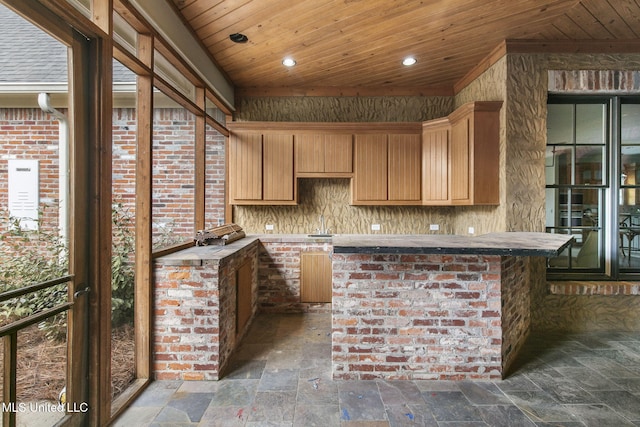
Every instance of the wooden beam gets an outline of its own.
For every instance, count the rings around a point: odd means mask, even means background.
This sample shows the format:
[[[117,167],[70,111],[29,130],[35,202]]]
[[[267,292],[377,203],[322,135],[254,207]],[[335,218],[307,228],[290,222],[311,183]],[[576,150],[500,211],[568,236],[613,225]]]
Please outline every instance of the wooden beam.
[[[153,161],[152,157],[153,135],[153,76],[137,76],[137,83],[138,96],[137,101],[137,139],[135,233],[135,304],[134,315],[135,319],[136,375],[137,379],[150,379],[152,372],[152,350],[153,342],[151,321],[153,308],[152,271],[152,169]],[[154,39],[152,35],[139,34],[137,50],[138,59],[149,68],[153,67]]]
[[[195,116],[195,163],[194,167],[195,201],[195,222],[194,237],[196,231],[201,230],[205,228],[206,192],[205,188],[206,184],[206,126],[205,117],[202,113]],[[196,88],[196,103],[204,112],[206,100],[204,88]]]

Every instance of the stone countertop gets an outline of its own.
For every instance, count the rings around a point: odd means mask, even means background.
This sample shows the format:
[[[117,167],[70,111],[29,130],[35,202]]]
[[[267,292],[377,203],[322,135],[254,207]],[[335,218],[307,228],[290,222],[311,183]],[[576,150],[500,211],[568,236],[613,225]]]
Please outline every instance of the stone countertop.
[[[206,263],[217,262],[235,254],[239,251],[259,240],[257,236],[246,236],[227,245],[215,245],[195,246],[185,249],[154,259],[154,263],[162,265],[202,265]]]
[[[270,234],[250,235],[226,245],[218,245],[196,246],[154,259],[154,263],[162,265],[201,265],[212,262],[217,262],[233,255],[240,250],[257,241],[276,243],[328,243],[332,245],[334,253],[341,253],[458,254],[496,255],[555,257],[570,244],[574,237],[568,235],[528,232],[505,232],[501,233],[491,233],[474,237],[438,234],[430,235],[351,234],[316,237],[303,234]]]
[[[472,237],[453,235],[335,235],[332,240],[334,253],[369,253],[418,254],[458,254],[555,257],[573,241],[573,237],[569,235],[531,232],[499,232]]]

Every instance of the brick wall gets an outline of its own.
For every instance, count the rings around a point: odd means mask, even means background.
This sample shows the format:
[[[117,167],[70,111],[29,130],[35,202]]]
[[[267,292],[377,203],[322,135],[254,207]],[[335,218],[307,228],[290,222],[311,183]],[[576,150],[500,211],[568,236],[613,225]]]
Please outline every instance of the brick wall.
[[[529,292],[518,287],[527,281],[516,273],[523,260],[508,261],[497,256],[359,254],[333,254],[334,293],[333,298],[333,378],[338,379],[373,379],[494,380],[503,377],[503,339],[502,332],[503,313],[501,288],[506,287],[509,293],[505,309],[508,314],[507,323],[521,331],[527,329],[522,309],[528,312],[529,307],[515,298],[517,291]],[[521,332],[507,338],[510,342],[519,343]],[[508,274],[503,278],[501,268],[506,268]]]
[[[223,372],[231,354],[248,328],[250,321],[243,331],[236,331],[236,269],[247,261],[251,262],[252,270],[252,294],[257,294],[257,262],[258,242],[256,241],[231,256],[220,260],[186,261],[174,263],[165,261],[161,258],[156,261],[154,267],[154,331],[153,370],[155,379],[170,380],[217,380]],[[253,315],[257,309],[257,299],[253,299]]]
[[[58,158],[58,126],[57,121],[51,120],[50,115],[44,113],[38,109],[0,109],[0,210],[8,212],[8,159],[40,160],[40,202],[42,210],[42,215],[40,224],[50,230],[56,230],[58,226],[58,179],[59,175]]]
[[[331,252],[332,248],[331,243],[284,241],[278,238],[271,242],[268,236],[261,240],[259,256],[259,308],[261,312],[276,312],[280,313],[293,312],[331,312],[331,304],[300,303],[300,264],[302,251],[322,251]]]
[[[159,242],[170,237],[193,238],[194,202],[194,116],[182,109],[155,109],[154,114],[154,176],[153,189],[154,241]],[[8,205],[7,194],[7,159],[40,159],[40,202],[46,207],[42,223],[57,229],[58,174],[58,122],[38,109],[0,109],[0,207],[6,210]],[[114,201],[120,203],[131,215],[135,215],[135,183],[137,119],[135,109],[120,108],[113,111],[113,185]],[[206,226],[216,225],[219,219],[224,218],[225,154],[225,137],[212,128],[207,126],[206,169]]]

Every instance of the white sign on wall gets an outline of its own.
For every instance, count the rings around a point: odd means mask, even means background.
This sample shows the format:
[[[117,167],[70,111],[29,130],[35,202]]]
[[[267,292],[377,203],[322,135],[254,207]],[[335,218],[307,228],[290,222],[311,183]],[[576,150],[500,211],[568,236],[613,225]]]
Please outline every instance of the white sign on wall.
[[[24,230],[38,230],[39,184],[39,160],[24,160],[10,159],[8,162],[8,200],[9,216],[20,219],[21,228]]]

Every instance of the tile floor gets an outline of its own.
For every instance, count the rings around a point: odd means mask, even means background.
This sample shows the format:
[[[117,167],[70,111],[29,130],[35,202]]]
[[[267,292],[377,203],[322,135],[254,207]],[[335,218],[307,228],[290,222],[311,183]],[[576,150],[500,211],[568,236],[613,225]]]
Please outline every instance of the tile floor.
[[[329,314],[301,314],[297,315],[261,315],[256,318],[236,357],[236,362],[229,373],[220,381],[202,382],[158,381],[151,384],[113,425],[126,427],[139,426],[344,426],[447,426],[451,427],[476,426],[567,426],[640,426],[640,334],[622,333],[602,333],[532,336],[512,375],[507,380],[492,382],[405,381],[331,381],[330,340],[331,321]]]

